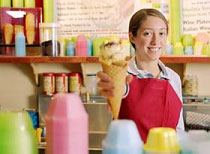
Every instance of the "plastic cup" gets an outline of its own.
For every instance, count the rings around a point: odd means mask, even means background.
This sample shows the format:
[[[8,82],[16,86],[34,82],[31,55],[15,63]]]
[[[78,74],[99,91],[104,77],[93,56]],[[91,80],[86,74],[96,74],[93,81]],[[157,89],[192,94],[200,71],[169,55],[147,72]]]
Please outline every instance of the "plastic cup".
[[[186,46],[185,49],[184,53],[186,54],[184,55],[193,55],[193,50],[192,46]]]
[[[168,54],[173,54],[173,49],[174,51],[173,47],[174,46],[170,44],[169,43],[166,47],[165,53]]]
[[[181,42],[177,42],[174,47],[173,54],[178,55],[184,55],[184,52],[183,47]]]
[[[142,154],[143,152],[143,142],[142,142],[140,137],[136,126],[134,122],[130,120],[115,120],[111,122],[109,130],[107,135],[104,141],[103,142],[103,154]]]
[[[0,153],[3,154],[38,154],[38,150],[37,146],[35,130],[33,128],[32,122],[27,112],[26,111],[18,112],[19,111],[14,112],[10,112],[8,112],[4,111],[0,112]]]
[[[161,154],[168,153],[179,154],[180,150],[180,147],[176,138],[176,134],[175,130],[171,128],[161,127],[156,127],[158,128],[154,128],[150,129],[146,143],[144,146],[144,150],[146,154]]]

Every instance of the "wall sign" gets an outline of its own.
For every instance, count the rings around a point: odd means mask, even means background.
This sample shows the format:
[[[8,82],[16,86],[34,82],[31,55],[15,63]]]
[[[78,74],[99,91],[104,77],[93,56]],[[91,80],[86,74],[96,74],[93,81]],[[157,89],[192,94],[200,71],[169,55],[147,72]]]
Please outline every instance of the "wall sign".
[[[182,4],[183,6],[183,33],[186,34],[192,34],[194,35],[200,32],[210,32],[210,0],[183,0]]]
[[[82,0],[57,0],[57,22],[62,26],[59,29],[58,36],[67,38],[72,36],[76,36],[80,34],[83,34],[91,36],[93,35],[102,36],[116,34],[122,37],[128,37],[128,27],[130,18],[133,14],[133,13],[142,8],[147,7],[151,7],[151,3],[144,3],[139,0]]]

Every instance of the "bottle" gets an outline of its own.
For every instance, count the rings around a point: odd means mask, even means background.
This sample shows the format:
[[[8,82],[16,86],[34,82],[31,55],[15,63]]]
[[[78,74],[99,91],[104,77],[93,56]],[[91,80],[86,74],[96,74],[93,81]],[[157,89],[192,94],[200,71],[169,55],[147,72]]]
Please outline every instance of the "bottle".
[[[103,43],[103,38],[102,37],[98,37],[94,39],[93,42],[93,56],[99,56],[100,54],[100,47]]]
[[[75,50],[74,43],[73,42],[69,42],[66,48],[66,55],[69,56],[75,56]]]
[[[87,44],[88,56],[92,56],[94,54],[92,53],[93,51],[92,41],[89,39],[87,39]]]
[[[81,99],[79,95],[72,93],[68,94],[64,94],[58,93],[60,94],[55,94],[51,101],[46,117],[46,139],[47,143],[46,148],[46,154],[88,154],[88,115],[82,103]]]
[[[87,40],[84,35],[79,35],[77,38],[75,46],[75,55],[78,56],[87,56]]]
[[[26,56],[26,48],[25,41],[25,37],[23,33],[24,32],[20,32],[16,34],[15,39],[15,56]]]

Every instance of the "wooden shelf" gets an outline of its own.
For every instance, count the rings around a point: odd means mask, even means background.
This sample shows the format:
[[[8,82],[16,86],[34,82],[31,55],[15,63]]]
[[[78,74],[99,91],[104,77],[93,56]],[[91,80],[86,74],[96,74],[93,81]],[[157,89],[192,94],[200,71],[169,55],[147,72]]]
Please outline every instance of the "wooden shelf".
[[[69,57],[56,57],[40,56],[32,56],[22,57],[6,56],[0,56],[0,63],[97,63],[98,61],[98,57],[75,57],[77,56]]]
[[[210,63],[210,57],[206,56],[186,56],[188,55],[182,56],[166,55],[165,55],[160,58],[163,63]]]
[[[0,63],[98,63],[98,57],[75,57],[77,56],[69,57],[56,57],[38,56],[31,56],[23,57],[5,56],[0,56]],[[160,58],[161,59],[163,63],[210,63],[210,57],[204,56],[198,56],[200,57],[194,56],[179,56],[165,55]]]

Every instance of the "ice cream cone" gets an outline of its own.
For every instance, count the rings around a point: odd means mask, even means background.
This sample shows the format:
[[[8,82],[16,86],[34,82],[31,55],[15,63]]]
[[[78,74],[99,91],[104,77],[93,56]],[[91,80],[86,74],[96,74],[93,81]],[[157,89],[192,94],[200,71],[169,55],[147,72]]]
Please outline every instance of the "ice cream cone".
[[[35,18],[34,14],[30,13],[27,13],[25,20],[26,35],[27,43],[29,44],[33,44],[35,37]]]
[[[104,72],[110,76],[112,81],[114,84],[115,88],[113,92],[114,93],[114,97],[110,98],[109,99],[110,104],[114,119],[118,119],[119,112],[120,110],[121,102],[125,86],[126,75],[127,69],[127,61],[117,61],[119,62],[115,62],[110,65],[107,64],[103,62],[101,62],[103,70],[103,72]]]
[[[4,27],[4,31],[5,43],[7,44],[11,44],[12,43],[13,33],[13,25],[9,24],[10,23],[5,23]]]

